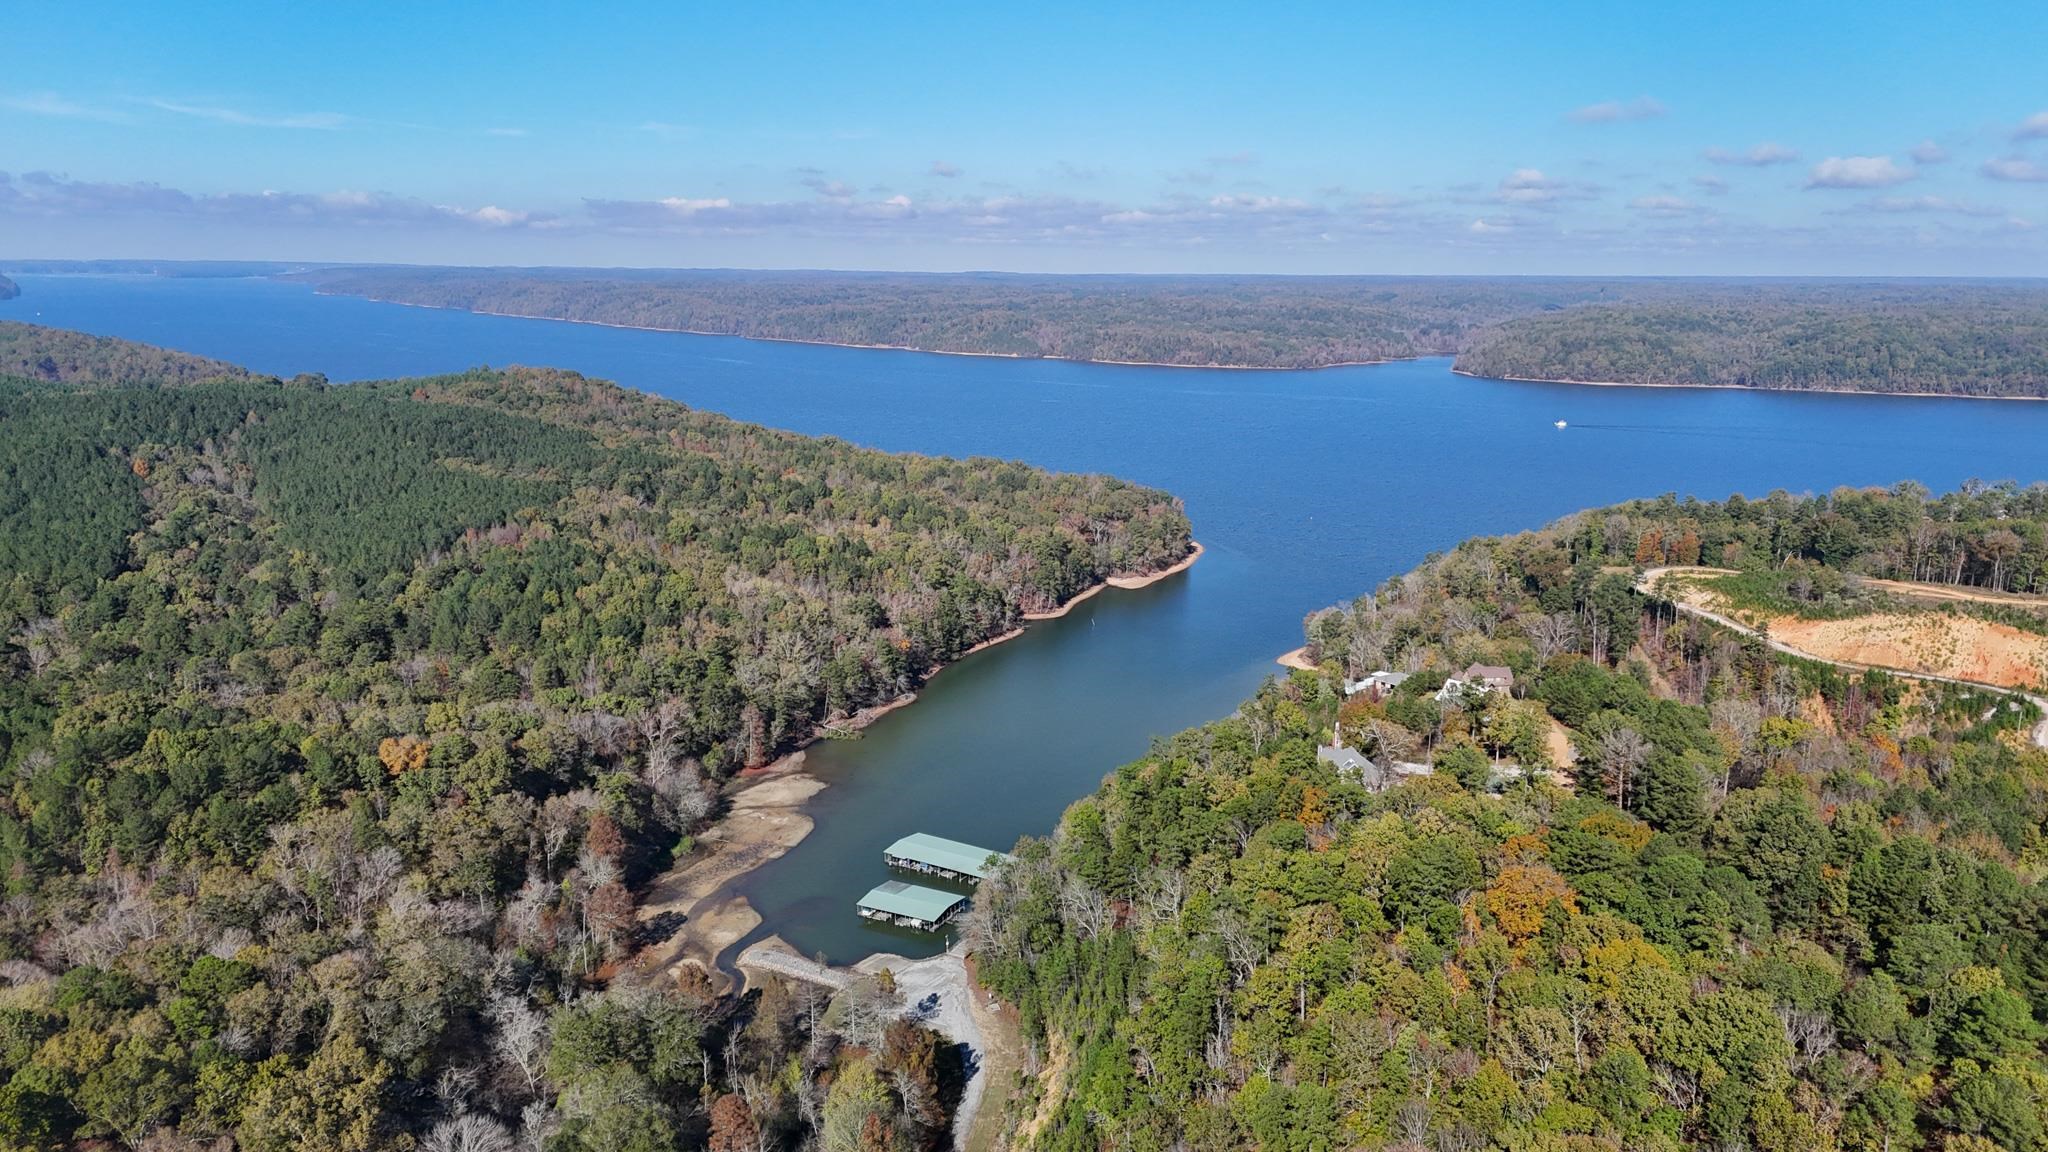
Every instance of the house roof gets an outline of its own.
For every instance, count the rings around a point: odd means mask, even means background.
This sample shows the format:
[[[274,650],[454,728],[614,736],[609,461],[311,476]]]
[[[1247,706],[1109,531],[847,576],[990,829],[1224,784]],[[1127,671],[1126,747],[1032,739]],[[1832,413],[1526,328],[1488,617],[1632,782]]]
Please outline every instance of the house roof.
[[[893,915],[909,917],[928,922],[936,922],[943,919],[965,900],[964,896],[899,881],[891,880],[872,888],[860,901],[860,906]]]
[[[1370,773],[1375,774],[1379,771],[1372,761],[1357,750],[1342,746],[1319,746],[1317,750],[1318,759],[1333,765],[1342,772]]]
[[[991,869],[991,862],[1007,862],[1010,858],[1007,854],[965,843],[921,833],[913,833],[893,842],[885,851],[885,856],[906,859],[982,879]]]
[[[1504,680],[1512,683],[1514,677],[1512,670],[1503,666],[1485,665],[1474,663],[1461,674],[1461,678],[1467,680]]]
[[[1346,679],[1345,684],[1346,692],[1356,692],[1375,685],[1391,688],[1399,685],[1409,678],[1408,673],[1379,670],[1357,680]]]

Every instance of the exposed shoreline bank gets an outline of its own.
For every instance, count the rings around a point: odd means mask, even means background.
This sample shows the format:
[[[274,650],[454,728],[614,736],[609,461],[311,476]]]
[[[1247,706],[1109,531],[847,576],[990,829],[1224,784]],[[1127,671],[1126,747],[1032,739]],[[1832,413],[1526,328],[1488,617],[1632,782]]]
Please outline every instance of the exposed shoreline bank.
[[[729,811],[697,837],[700,849],[648,882],[635,913],[640,924],[671,913],[686,918],[666,939],[641,947],[627,967],[642,975],[665,971],[672,977],[681,965],[695,965],[717,986],[731,985],[732,977],[721,965],[726,952],[761,924],[761,917],[744,897],[729,894],[733,883],[799,845],[816,826],[804,808],[828,783],[801,770],[809,747],[834,733],[854,733],[917,701],[920,693],[910,692],[885,703],[863,709],[839,724],[820,725],[801,746],[759,768],[742,770],[728,785]],[[1066,601],[1057,609],[1023,615],[1027,623],[1058,618],[1109,586],[1122,590],[1142,589],[1191,568],[1206,550],[1193,540],[1187,557],[1155,573],[1108,577]],[[927,674],[926,682],[970,656],[1023,635],[1027,629],[1022,625],[980,642]]]
[[[1131,576],[1110,576],[1070,598],[1055,609],[1023,613],[1022,617],[1027,623],[1062,618],[1082,603],[1098,595],[1107,588],[1126,590],[1142,589],[1186,570],[1199,560],[1205,551],[1203,545],[1195,541],[1188,556],[1171,566],[1154,573]],[[1022,634],[1023,629],[1019,628],[1006,634],[980,643],[963,656]]]

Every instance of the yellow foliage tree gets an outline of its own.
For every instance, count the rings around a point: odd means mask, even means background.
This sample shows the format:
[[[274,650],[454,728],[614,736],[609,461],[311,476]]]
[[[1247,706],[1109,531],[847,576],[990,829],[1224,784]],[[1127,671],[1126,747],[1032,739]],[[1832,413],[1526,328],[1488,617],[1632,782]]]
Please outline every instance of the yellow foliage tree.
[[[1653,834],[1652,829],[1646,824],[1617,811],[1600,811],[1580,822],[1579,830],[1611,840],[1634,852],[1638,852],[1647,845]]]

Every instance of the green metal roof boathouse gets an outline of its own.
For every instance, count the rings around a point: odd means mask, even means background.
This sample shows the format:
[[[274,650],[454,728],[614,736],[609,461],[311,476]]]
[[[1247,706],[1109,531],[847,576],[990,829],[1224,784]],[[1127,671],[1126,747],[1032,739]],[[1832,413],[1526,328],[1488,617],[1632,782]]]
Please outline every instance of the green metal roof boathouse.
[[[965,843],[915,832],[898,840],[885,849],[885,861],[891,867],[907,871],[933,875],[955,882],[972,884],[984,879],[995,867],[1012,859],[1007,854]]]
[[[966,906],[967,897],[892,879],[870,890],[859,902],[859,914],[864,918],[927,931],[937,930]]]

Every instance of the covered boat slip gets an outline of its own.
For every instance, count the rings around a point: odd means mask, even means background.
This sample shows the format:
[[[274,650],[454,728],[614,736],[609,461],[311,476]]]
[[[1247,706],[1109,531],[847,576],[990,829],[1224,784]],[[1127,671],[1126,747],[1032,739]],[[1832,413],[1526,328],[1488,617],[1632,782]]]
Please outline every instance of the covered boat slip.
[[[890,867],[937,876],[957,882],[973,884],[981,881],[996,865],[1010,861],[1009,855],[977,846],[922,833],[916,833],[901,838],[885,849],[885,861]]]
[[[865,918],[928,931],[937,929],[961,910],[968,902],[965,896],[892,880],[872,888],[859,902],[859,914]]]

